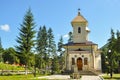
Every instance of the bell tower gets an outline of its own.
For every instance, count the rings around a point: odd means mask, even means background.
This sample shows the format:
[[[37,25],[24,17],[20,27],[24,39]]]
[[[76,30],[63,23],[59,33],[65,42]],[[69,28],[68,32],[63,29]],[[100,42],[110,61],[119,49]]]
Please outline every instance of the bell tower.
[[[88,40],[88,35],[90,31],[87,26],[88,24],[87,20],[81,15],[80,10],[79,8],[78,11],[78,15],[72,20],[71,24],[73,28],[73,43],[81,43],[89,41]]]

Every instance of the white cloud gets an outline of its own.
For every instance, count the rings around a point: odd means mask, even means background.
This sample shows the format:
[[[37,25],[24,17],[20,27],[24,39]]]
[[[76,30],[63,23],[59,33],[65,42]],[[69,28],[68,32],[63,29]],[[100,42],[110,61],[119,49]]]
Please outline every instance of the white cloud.
[[[64,37],[62,38],[68,38],[69,37],[68,34],[66,34],[62,36]]]
[[[10,31],[10,26],[7,24],[3,25],[0,25],[0,30],[6,31],[6,32]]]

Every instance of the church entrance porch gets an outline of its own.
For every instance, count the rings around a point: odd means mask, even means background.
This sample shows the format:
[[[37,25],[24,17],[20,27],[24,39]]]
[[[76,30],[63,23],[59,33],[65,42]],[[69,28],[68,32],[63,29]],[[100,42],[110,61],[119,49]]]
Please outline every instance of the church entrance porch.
[[[82,64],[82,59],[80,57],[77,59],[77,63],[78,71],[81,70],[82,70],[83,62]]]

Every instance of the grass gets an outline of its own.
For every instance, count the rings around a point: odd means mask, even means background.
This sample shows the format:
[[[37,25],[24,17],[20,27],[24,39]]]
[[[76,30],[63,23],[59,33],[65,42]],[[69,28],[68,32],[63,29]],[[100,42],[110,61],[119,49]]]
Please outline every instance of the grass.
[[[120,80],[120,74],[113,74],[113,78],[112,79],[109,77],[111,76],[106,74],[103,76],[102,77],[106,80]]]
[[[45,76],[43,75],[38,75],[35,77],[34,78],[33,74],[29,74],[27,75],[16,75],[4,76],[0,76],[0,80],[40,80],[42,79],[37,79],[38,76]],[[47,79],[43,79],[41,80],[45,80]]]

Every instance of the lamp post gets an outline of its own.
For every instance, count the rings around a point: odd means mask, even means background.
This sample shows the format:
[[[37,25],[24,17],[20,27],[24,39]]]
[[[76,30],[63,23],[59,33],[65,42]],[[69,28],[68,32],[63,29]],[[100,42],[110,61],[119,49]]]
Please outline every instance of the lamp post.
[[[108,56],[109,61],[110,71],[110,76],[112,79],[112,73],[113,69],[111,68],[113,68],[112,59],[113,61],[112,56],[112,51],[110,50],[108,50],[108,54],[109,58]]]

